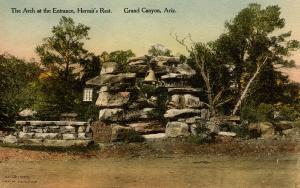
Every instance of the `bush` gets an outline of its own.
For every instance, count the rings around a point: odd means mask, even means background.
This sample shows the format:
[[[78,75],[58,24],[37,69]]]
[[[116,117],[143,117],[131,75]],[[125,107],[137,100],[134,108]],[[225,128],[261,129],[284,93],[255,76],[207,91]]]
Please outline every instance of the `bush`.
[[[143,136],[142,136],[137,132],[133,130],[131,130],[127,132],[124,138],[124,141],[128,143],[135,142],[144,142],[145,140]]]
[[[288,104],[286,104],[279,107],[279,115],[278,119],[280,120],[295,121],[299,116],[300,118],[300,113],[297,109],[297,108]]]
[[[247,105],[243,107],[241,114],[242,120],[246,120],[250,122],[258,122],[269,121],[273,121],[274,108],[273,105],[263,103],[257,106],[251,105]]]
[[[224,121],[226,122],[221,122],[219,126],[220,127],[220,131],[231,132],[232,132],[236,133],[238,137],[246,137],[249,133],[248,129],[247,124],[243,123],[241,124],[237,124],[230,122],[228,122]]]
[[[200,125],[199,123],[195,129],[195,132],[196,134],[189,137],[188,140],[189,142],[197,144],[202,144],[212,142],[214,138],[213,139],[213,135],[210,132],[209,130],[204,123],[200,123]]]
[[[256,111],[254,107],[250,105],[246,105],[245,107],[244,105],[241,111],[241,118],[242,120],[246,120],[250,122],[256,122],[257,120],[256,115]]]
[[[263,103],[259,105],[257,109],[256,117],[258,122],[268,121],[272,121],[273,120],[273,116],[274,110],[273,105],[269,104],[267,104]]]
[[[195,144],[203,144],[211,142],[212,139],[211,136],[203,134],[198,134],[200,135],[193,135],[188,138],[188,141]]]

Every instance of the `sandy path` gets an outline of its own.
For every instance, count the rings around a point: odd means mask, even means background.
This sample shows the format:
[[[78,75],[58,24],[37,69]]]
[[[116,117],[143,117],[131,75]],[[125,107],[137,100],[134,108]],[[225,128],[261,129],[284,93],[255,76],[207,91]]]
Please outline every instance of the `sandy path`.
[[[150,187],[170,187],[174,188],[193,187],[283,187],[300,187],[300,162],[297,156],[283,157],[278,159],[274,158],[265,159],[245,158],[218,157],[210,158],[202,156],[179,156],[168,158],[157,158],[141,159],[137,158],[133,159],[105,159],[83,160],[61,161],[37,161],[19,162],[9,161],[0,163],[0,188],[13,187],[53,187],[57,188],[62,187],[135,187],[139,188]]]

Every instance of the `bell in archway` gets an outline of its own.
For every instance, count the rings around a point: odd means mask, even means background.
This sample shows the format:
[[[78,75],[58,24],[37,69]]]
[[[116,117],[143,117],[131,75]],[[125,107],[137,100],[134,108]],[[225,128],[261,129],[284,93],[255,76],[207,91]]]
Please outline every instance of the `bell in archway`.
[[[144,80],[146,82],[157,82],[157,81],[154,71],[151,69],[150,69],[147,74],[147,75]]]

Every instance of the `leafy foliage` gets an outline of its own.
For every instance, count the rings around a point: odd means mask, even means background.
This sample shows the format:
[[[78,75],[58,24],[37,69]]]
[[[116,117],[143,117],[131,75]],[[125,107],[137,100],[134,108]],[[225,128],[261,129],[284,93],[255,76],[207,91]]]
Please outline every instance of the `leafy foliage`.
[[[142,136],[137,132],[133,130],[130,130],[125,134],[124,141],[128,143],[137,142],[144,142],[145,140],[143,136]]]
[[[279,110],[279,117],[277,119],[281,120],[294,121],[298,118],[300,117],[300,109],[297,108],[298,106],[288,104],[284,104],[280,106],[278,110]]]
[[[242,118],[243,120],[247,120],[250,122],[256,122],[273,121],[274,119],[274,106],[271,104],[267,104],[263,103],[255,107],[253,104],[249,104],[243,107],[242,110]]]
[[[201,123],[199,123],[195,129],[195,135],[192,135],[188,140],[192,143],[198,144],[202,144],[212,142],[214,138],[213,137],[210,133],[210,132],[206,125]]]
[[[89,112],[94,111],[90,108],[96,109],[94,105],[87,104],[82,102],[82,92],[86,81],[91,78],[99,74],[101,68],[100,57],[88,52],[83,46],[85,40],[89,39],[88,36],[88,32],[90,28],[82,24],[78,24],[76,25],[72,18],[65,17],[63,16],[60,20],[58,25],[53,27],[51,36],[44,39],[44,43],[36,48],[36,51],[40,58],[42,63],[46,68],[46,70],[38,81],[39,87],[43,94],[42,98],[37,108],[39,114],[41,119],[57,119],[62,112],[79,112],[81,118],[85,118],[86,115],[82,114],[83,109],[90,109]]]
[[[135,57],[135,54],[131,51],[133,50],[118,50],[109,53],[105,51],[100,55],[100,58],[102,63],[109,62],[115,62],[119,64],[119,68],[124,72],[127,72],[127,63],[130,57]]]
[[[31,108],[36,104],[37,94],[35,84],[35,80],[38,76],[41,71],[37,63],[33,62],[26,62],[25,60],[19,59],[11,55],[6,54],[2,54],[0,57],[0,119],[0,126],[8,126],[12,124],[17,116],[19,111],[26,108]]]
[[[223,61],[228,65],[230,74],[230,80],[233,82],[231,86],[234,90],[234,95],[240,95],[256,70],[262,69],[254,85],[252,85],[249,94],[256,92],[252,99],[258,103],[265,102],[277,102],[282,99],[282,94],[283,92],[279,83],[287,84],[288,80],[280,71],[276,70],[279,67],[294,67],[294,61],[287,58],[292,54],[289,52],[299,50],[299,41],[294,40],[290,40],[291,32],[288,32],[276,35],[285,25],[285,20],[280,17],[280,7],[276,6],[268,6],[264,9],[258,4],[251,4],[239,12],[232,21],[225,23],[226,32],[219,37],[212,45],[216,52],[217,58]],[[266,64],[262,64],[263,60],[266,60]],[[270,96],[259,96],[265,94]],[[275,97],[271,97],[270,94],[275,95]]]
[[[160,44],[154,44],[156,45],[152,45],[148,51],[148,54],[151,56],[171,56],[171,50],[167,49],[164,45]]]

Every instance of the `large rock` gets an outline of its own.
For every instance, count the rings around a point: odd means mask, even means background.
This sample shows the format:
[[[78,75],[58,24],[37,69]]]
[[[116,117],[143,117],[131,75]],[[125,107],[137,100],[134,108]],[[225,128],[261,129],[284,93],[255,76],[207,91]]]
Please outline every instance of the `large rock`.
[[[289,121],[278,121],[280,122],[276,122],[275,125],[276,129],[280,131],[287,130],[288,129],[292,129],[293,127],[293,122]]]
[[[81,133],[86,131],[86,130],[85,126],[79,126],[78,129],[78,133]]]
[[[31,128],[30,131],[36,133],[42,133],[46,131],[45,129],[41,128]]]
[[[17,138],[15,137],[17,136],[9,135],[7,136],[2,139],[3,143],[8,144],[14,144],[18,142]]]
[[[102,86],[102,88],[101,86],[98,92],[98,93],[102,92],[109,91],[109,88],[106,86]]]
[[[136,65],[147,65],[147,63],[143,60],[136,60],[138,61],[133,61],[128,64],[129,66]]]
[[[58,133],[35,133],[34,136],[34,138],[39,139],[54,139],[60,136],[59,135]]]
[[[295,127],[295,128],[283,130],[282,133],[283,134],[285,138],[293,140],[300,141],[300,127]]]
[[[19,132],[18,137],[21,139],[31,139],[35,133],[20,132]]]
[[[195,117],[182,118],[178,119],[178,121],[187,123],[188,124],[192,124],[196,123],[203,120],[202,119],[200,116],[193,116]]]
[[[185,78],[189,78],[189,76],[184,74],[176,73],[171,73],[161,76],[162,81],[163,80],[170,79],[178,79]]]
[[[209,120],[210,116],[210,111],[207,109],[201,109],[201,118],[207,120]]]
[[[157,133],[161,132],[165,132],[165,128],[160,122],[156,121],[153,121],[149,122],[140,122],[127,124],[128,126],[132,128],[137,132],[141,133],[142,134]]]
[[[147,57],[145,56],[141,56],[139,57],[135,57],[129,58],[128,62],[131,63],[132,62],[143,61],[147,60]]]
[[[91,126],[92,132],[93,133],[92,136],[94,141],[96,142],[103,143],[107,143],[111,141],[112,127],[111,125],[107,125],[106,123],[99,121],[94,121]]]
[[[67,126],[60,126],[60,133],[75,133],[75,131],[76,131],[74,126],[69,125]]]
[[[275,134],[275,130],[272,124],[273,123],[267,122],[263,122],[259,123],[259,124],[261,135],[261,137],[266,138],[274,138]]]
[[[121,113],[123,113],[123,109],[119,108],[115,108],[113,109],[101,109],[99,113],[99,120],[118,120]]]
[[[72,140],[76,139],[75,135],[73,134],[62,134],[63,138],[63,140]]]
[[[172,94],[179,93],[177,94],[186,93],[200,93],[198,92],[203,91],[199,88],[191,88],[186,87],[182,88],[168,88],[168,92]]]
[[[187,115],[197,115],[201,113],[201,111],[197,109],[190,109],[186,108],[188,109],[171,109],[167,110],[165,114],[164,115],[165,118],[173,118],[178,116]]]
[[[157,141],[161,141],[165,139],[166,138],[166,134],[164,133],[156,133],[158,134],[153,134],[143,135],[143,136],[145,140],[145,141],[150,142]]]
[[[175,137],[184,136],[188,136],[190,135],[189,131],[189,127],[188,124],[181,122],[168,122],[166,126],[166,131],[165,133],[167,137]]]
[[[113,62],[105,62],[107,63],[103,63],[102,66],[101,70],[100,75],[111,73],[111,74],[116,73],[119,71],[119,65],[117,63]]]
[[[220,128],[219,125],[220,127],[220,122],[216,120],[212,120],[212,118],[210,121],[206,122],[206,126],[210,133],[216,133],[216,134],[220,132]]]
[[[249,128],[250,133],[257,135],[259,135],[263,138],[269,139],[274,138],[275,134],[275,130],[273,124],[269,122],[260,122],[258,123],[250,123],[248,126],[248,130]]]
[[[117,82],[111,85],[110,84],[106,91],[108,91],[112,93],[118,92],[121,91],[127,91],[132,90],[134,89],[134,85],[133,82],[129,81],[131,82]],[[102,92],[103,91],[98,91],[98,93]],[[105,89],[104,87],[103,89]]]
[[[139,98],[130,104],[129,107],[131,109],[140,109],[144,108],[155,107],[157,106],[157,99],[156,97],[152,97],[149,99],[143,98],[145,97],[141,97]]]
[[[185,63],[183,64],[179,64],[176,68],[177,72],[181,74],[181,75],[192,76],[196,74],[196,71],[189,66],[189,65]]]
[[[74,126],[69,125],[64,127],[67,131],[67,132],[74,133],[75,133],[75,129],[76,130]]]
[[[117,141],[124,140],[127,135],[129,134],[127,133],[131,133],[129,132],[134,130],[130,127],[126,127],[118,125],[114,125],[112,128],[111,142],[112,141]]]
[[[129,63],[128,70],[129,72],[133,73],[142,74],[146,74],[149,68],[148,69],[148,65],[139,64],[135,64],[131,65]]]
[[[136,76],[136,74],[134,73],[123,73],[115,75],[111,74],[105,74],[95,77],[91,79],[86,82],[87,85],[96,85],[96,86],[111,85],[117,83],[125,82],[127,81],[134,80]]]
[[[127,103],[130,97],[130,92],[119,92],[115,94],[111,94],[107,92],[100,92],[98,98],[96,102],[96,105],[102,107],[118,107],[122,106]]]
[[[172,108],[172,107],[177,108],[198,108],[203,106],[203,102],[200,101],[199,98],[194,96],[190,94],[181,95],[175,94],[176,95],[172,95],[170,101],[168,105]]]
[[[190,82],[189,81],[185,79],[180,76],[179,77],[173,76],[175,77],[169,77],[169,75],[164,75],[166,76],[164,80],[162,80],[162,82],[165,88],[181,88],[185,87],[188,88],[192,87],[190,86]],[[172,74],[179,75],[175,73],[174,73],[170,73]]]
[[[154,118],[152,116],[156,115],[154,114],[155,110],[154,108],[145,108],[143,109],[142,109],[140,117],[142,119]]]
[[[236,135],[236,133],[232,132],[226,132],[222,131],[217,133],[219,134],[217,135],[222,136],[235,137]]]
[[[62,127],[58,126],[48,126],[47,131],[47,132],[58,133],[60,132],[60,128]]]
[[[81,140],[87,139],[86,134],[87,133],[82,132],[80,133],[78,133],[78,139],[83,139]]]
[[[20,112],[19,113],[20,116],[23,117],[31,117],[37,114],[37,112],[31,109],[27,109],[29,108],[25,109]]]
[[[163,61],[170,63],[174,63],[176,64],[180,63],[180,57],[174,57],[162,56],[158,56],[156,57],[152,60],[156,62]]]
[[[155,113],[155,109],[153,108],[142,108],[144,109],[137,110],[133,110],[127,111],[124,117],[125,120],[128,121],[139,120],[152,119],[156,118],[155,115],[156,115]]]

